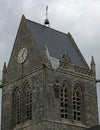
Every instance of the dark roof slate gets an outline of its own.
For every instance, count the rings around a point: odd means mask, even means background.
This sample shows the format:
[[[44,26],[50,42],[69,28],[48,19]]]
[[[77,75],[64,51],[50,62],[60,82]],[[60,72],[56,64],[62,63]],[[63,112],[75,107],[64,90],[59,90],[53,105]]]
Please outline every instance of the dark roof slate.
[[[63,54],[68,53],[71,59],[73,64],[80,65],[78,66],[88,67],[88,66],[85,60],[82,60],[85,58],[83,58],[81,53],[80,52],[77,47],[74,47],[77,45],[73,45],[76,43],[72,43],[72,42],[68,36],[67,34],[60,32],[45,26],[34,22],[29,20],[27,20],[27,22],[32,33],[34,38],[35,38],[37,44],[40,50],[41,50],[43,42],[44,44],[45,42],[49,50],[51,56],[56,58],[59,59],[60,59]]]

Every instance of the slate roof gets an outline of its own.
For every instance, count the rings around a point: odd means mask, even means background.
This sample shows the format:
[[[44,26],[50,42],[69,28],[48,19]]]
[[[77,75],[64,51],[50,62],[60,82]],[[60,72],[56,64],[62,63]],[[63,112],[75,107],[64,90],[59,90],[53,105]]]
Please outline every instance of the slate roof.
[[[41,50],[42,44],[45,43],[46,43],[47,46],[49,50],[51,56],[57,58],[57,59],[61,59],[61,56],[66,53],[68,53],[72,61],[72,63],[83,67],[88,67],[88,66],[82,55],[74,41],[70,39],[69,35],[55,30],[40,24],[34,22],[27,19],[27,22],[32,33],[40,50]]]

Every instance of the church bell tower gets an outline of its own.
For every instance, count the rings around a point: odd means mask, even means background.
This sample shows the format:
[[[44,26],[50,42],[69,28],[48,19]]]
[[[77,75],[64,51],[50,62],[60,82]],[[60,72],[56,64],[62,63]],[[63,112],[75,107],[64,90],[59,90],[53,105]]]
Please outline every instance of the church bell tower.
[[[85,129],[98,124],[98,119],[97,96],[96,87],[95,64],[92,56],[91,69],[88,65],[80,51],[77,46],[73,38],[70,33],[66,34],[32,21],[25,18],[23,15],[22,17],[16,37],[10,59],[8,65],[4,64],[2,78],[2,121],[1,130],[85,130]]]

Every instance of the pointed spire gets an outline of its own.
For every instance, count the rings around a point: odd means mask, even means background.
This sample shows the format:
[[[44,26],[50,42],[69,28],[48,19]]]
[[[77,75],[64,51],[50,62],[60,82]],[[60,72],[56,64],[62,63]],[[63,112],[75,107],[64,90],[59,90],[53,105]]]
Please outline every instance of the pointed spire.
[[[25,15],[22,15],[21,21],[22,21],[26,22],[26,18]]]
[[[62,55],[62,57],[61,61],[65,63],[71,63],[71,60],[68,53],[66,53]]]
[[[45,43],[43,43],[42,48],[42,61],[44,66],[46,66],[46,65],[50,67],[52,67],[53,70],[56,70],[59,66],[59,60],[54,58],[55,57],[51,57],[48,49]]]
[[[91,64],[91,70],[94,76],[96,76],[96,68],[94,58],[92,55]]]
[[[26,19],[24,13],[22,16],[22,19]]]
[[[68,65],[72,63],[72,62],[70,57],[68,53],[64,53],[66,54],[63,54],[60,61],[60,65],[59,66],[64,68],[68,67],[67,68],[70,66]]]
[[[6,73],[6,62],[4,62],[3,71],[3,73]]]
[[[43,43],[42,48],[42,57],[43,65],[47,64],[49,61],[49,57],[50,55],[47,47],[45,43]]]
[[[2,82],[3,84],[6,80],[6,73],[7,69],[6,66],[6,62],[4,62],[4,64],[2,72]]]
[[[91,65],[95,65],[94,57],[92,55],[91,64]]]

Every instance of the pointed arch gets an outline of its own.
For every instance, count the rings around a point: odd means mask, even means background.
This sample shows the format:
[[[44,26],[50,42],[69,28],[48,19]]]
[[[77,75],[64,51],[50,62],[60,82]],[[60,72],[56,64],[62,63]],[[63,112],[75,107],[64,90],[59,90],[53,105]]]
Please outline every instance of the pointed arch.
[[[32,120],[32,91],[28,81],[24,83],[24,103],[25,109],[24,107],[25,111],[25,120],[27,121],[28,120]]]
[[[73,91],[73,120],[80,121],[81,121],[81,117],[82,113],[81,115],[82,103],[82,93],[81,89],[80,84],[76,83],[74,86]]]
[[[60,96],[61,110],[61,118],[69,119],[69,97],[70,93],[69,86],[70,86],[68,82],[65,80],[64,80],[61,85],[60,92]]]
[[[14,119],[15,125],[16,125],[20,124],[22,120],[22,108],[21,110],[22,106],[22,102],[21,93],[18,87],[17,87],[14,92],[14,109],[15,117],[15,121]]]

